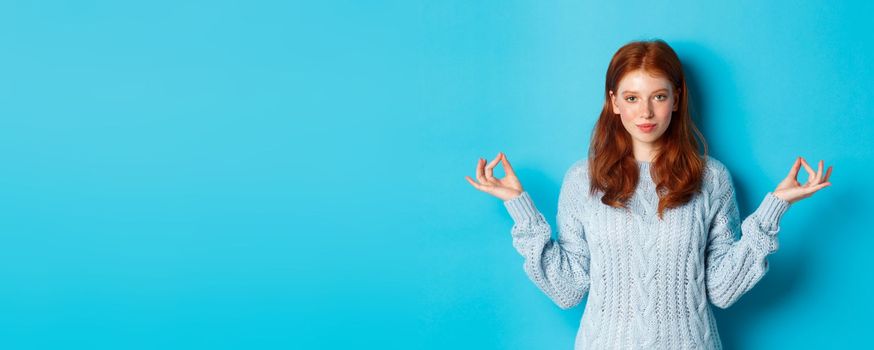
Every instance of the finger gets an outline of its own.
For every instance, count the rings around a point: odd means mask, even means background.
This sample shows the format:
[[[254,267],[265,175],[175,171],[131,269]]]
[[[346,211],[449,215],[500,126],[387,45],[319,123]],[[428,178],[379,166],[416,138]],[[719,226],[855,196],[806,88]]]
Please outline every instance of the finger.
[[[814,186],[811,187],[811,190],[808,191],[808,194],[811,195],[816,192],[822,189],[831,185],[831,183],[829,182],[823,182],[825,183],[818,184]]]
[[[490,181],[494,181],[496,180],[493,175],[493,169],[498,163],[500,159],[500,154],[498,154],[495,159],[489,162],[487,166],[486,165],[485,173],[486,179]]]
[[[810,183],[815,176],[815,172],[813,170],[809,165],[804,158],[801,158],[803,166],[804,166],[808,174],[808,179],[807,183]]]
[[[469,176],[465,176],[465,178],[472,186],[478,190],[484,191],[485,187],[485,186],[482,185],[477,183],[471,178]]]
[[[797,179],[798,172],[801,166],[801,157],[797,157],[794,163],[787,176],[787,178]]]
[[[832,169],[832,165],[831,167],[830,165],[827,171],[824,179],[823,180],[824,182],[828,182]]]
[[[822,178],[822,172],[824,164],[823,160],[820,160],[818,164],[818,169],[816,175],[816,182],[814,182],[818,184],[822,181],[820,181]]]
[[[478,161],[477,166],[476,177],[478,182],[482,184],[487,182],[486,178],[485,178],[483,166],[484,165],[484,161],[481,157]]]
[[[511,165],[506,156],[503,152],[500,152],[501,156],[502,164],[505,169],[505,174],[515,176],[515,173]]]

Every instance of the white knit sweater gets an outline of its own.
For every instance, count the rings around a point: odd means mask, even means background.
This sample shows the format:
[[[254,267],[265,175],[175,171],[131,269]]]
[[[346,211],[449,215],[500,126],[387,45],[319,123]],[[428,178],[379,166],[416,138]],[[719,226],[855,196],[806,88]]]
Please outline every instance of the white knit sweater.
[[[657,218],[658,198],[650,171],[651,163],[639,161],[640,181],[627,209],[613,208],[600,202],[600,195],[589,196],[587,159],[576,161],[565,174],[559,197],[557,220],[558,240],[552,240],[552,229],[526,192],[504,203],[514,222],[511,233],[514,248],[525,258],[523,267],[529,278],[563,310],[578,305],[587,292],[589,296],[576,337],[575,349],[722,349],[710,304],[726,309],[761,279],[768,269],[767,256],[776,250],[780,219],[791,204],[767,192],[758,209],[741,223],[731,175],[720,161],[707,156],[702,191],[682,207],[665,210],[663,222]]]

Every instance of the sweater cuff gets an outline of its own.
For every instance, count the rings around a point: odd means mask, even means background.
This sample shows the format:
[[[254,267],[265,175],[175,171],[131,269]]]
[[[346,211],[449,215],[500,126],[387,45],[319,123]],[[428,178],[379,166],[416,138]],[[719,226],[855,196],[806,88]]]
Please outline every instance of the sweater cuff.
[[[504,205],[512,218],[515,222],[524,222],[524,221],[537,219],[539,211],[537,209],[527,191],[523,191],[520,195],[511,199],[504,201]]]
[[[789,202],[775,196],[772,192],[768,192],[755,213],[763,227],[768,227],[772,229],[767,232],[775,234],[774,229],[778,228],[780,220],[785,212],[787,211],[790,206]]]

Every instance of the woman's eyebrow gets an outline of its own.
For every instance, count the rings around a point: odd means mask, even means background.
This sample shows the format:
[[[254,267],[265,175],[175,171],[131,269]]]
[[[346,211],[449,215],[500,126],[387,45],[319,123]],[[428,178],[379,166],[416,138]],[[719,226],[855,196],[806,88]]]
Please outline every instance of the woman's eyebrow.
[[[669,90],[665,88],[663,88],[661,89],[655,90],[654,93],[659,92],[666,92]],[[627,90],[626,90],[621,93],[638,93],[637,91]]]

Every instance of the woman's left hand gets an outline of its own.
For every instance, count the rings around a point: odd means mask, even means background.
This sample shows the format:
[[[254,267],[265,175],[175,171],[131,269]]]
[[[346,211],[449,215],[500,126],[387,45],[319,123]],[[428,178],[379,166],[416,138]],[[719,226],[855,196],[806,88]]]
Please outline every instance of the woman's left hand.
[[[831,165],[823,177],[823,168],[824,164],[821,159],[816,173],[802,157],[798,157],[786,178],[778,184],[777,188],[772,192],[774,196],[792,203],[810,196],[821,189],[831,185],[828,181],[833,167]],[[797,176],[801,165],[803,165],[808,173],[808,181],[802,186],[797,180]]]

